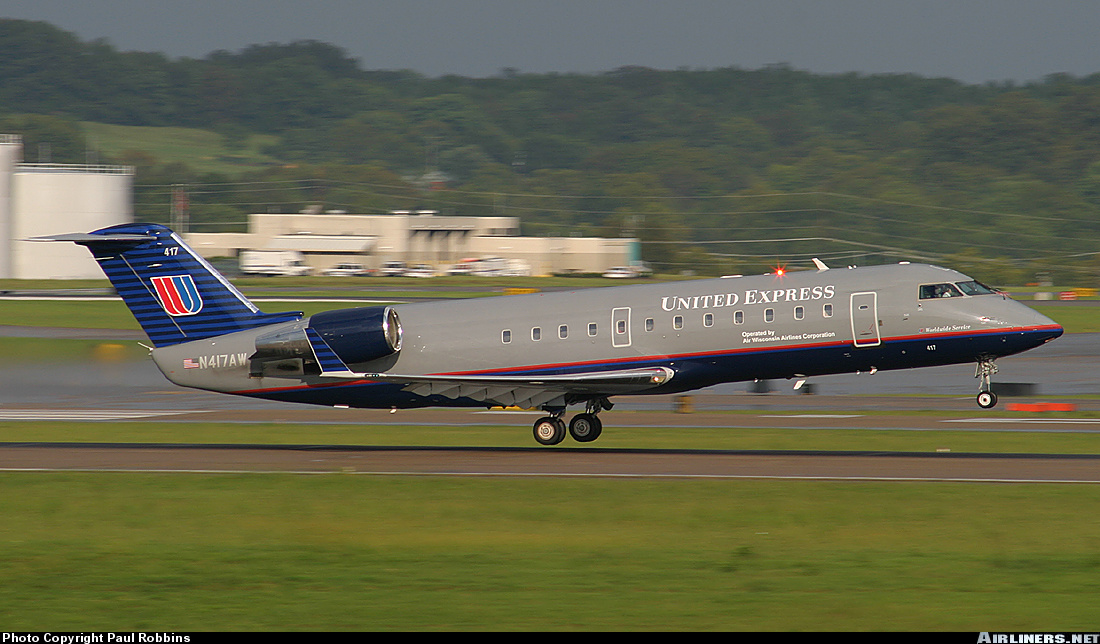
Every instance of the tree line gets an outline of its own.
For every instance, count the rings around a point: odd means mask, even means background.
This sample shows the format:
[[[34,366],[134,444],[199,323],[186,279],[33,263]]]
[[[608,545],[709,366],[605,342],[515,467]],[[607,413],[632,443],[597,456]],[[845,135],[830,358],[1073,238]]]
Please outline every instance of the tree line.
[[[920,259],[949,262],[993,283],[1032,281],[1038,271],[1094,282],[1100,272],[1100,76],[1053,75],[1035,83],[974,85],[907,74],[813,74],[777,64],[760,69],[659,70],[630,66],[598,74],[528,74],[506,68],[493,78],[425,77],[410,71],[374,71],[336,46],[315,41],[254,45],[236,52],[218,51],[198,59],[119,51],[106,41],[86,42],[47,23],[0,19],[0,128],[23,134],[29,148],[48,140],[53,161],[88,161],[80,120],[126,125],[199,127],[218,131],[229,146],[259,132],[273,137],[265,152],[280,162],[267,169],[230,177],[133,152],[111,160],[137,165],[139,216],[163,220],[169,185],[193,184],[194,222],[211,230],[239,224],[247,213],[309,202],[350,211],[427,208],[464,215],[505,214],[520,217],[525,234],[640,236],[645,258],[671,270],[745,273],[777,261],[807,262],[816,253],[841,264]]]

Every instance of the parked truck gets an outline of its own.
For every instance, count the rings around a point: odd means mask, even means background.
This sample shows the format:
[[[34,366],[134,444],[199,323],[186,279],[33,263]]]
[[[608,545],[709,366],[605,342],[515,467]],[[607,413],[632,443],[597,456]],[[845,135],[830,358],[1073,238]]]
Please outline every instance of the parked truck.
[[[241,252],[239,258],[239,265],[241,272],[247,275],[280,276],[298,276],[309,275],[311,271],[310,267],[305,263],[302,253],[296,250],[251,250]]]

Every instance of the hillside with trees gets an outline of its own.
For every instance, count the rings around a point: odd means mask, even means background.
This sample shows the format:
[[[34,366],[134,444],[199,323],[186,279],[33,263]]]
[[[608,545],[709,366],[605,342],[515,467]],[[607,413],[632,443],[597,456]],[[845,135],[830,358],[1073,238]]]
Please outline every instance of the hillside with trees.
[[[295,211],[311,204],[354,212],[423,208],[464,215],[501,214],[520,217],[524,234],[592,234],[637,236],[643,240],[643,256],[664,271],[756,272],[778,262],[804,267],[814,255],[840,266],[912,259],[946,263],[993,283],[1025,283],[1046,271],[1065,281],[1096,285],[1100,271],[1100,74],[1079,78],[1059,74],[1031,84],[972,85],[911,75],[816,75],[779,65],[759,69],[659,70],[629,67],[598,74],[528,74],[506,68],[493,78],[425,77],[409,71],[372,71],[337,47],[319,42],[255,45],[237,52],[216,51],[201,59],[170,59],[160,54],[118,51],[105,41],[85,42],[46,23],[0,19],[0,130],[24,136],[26,161],[126,163],[137,167],[137,217],[167,223],[171,186],[188,186],[194,230],[239,229],[248,212]],[[85,122],[135,127],[196,128],[216,133],[223,157],[232,160],[262,134],[262,161],[229,173],[140,146],[106,154],[89,135]]]

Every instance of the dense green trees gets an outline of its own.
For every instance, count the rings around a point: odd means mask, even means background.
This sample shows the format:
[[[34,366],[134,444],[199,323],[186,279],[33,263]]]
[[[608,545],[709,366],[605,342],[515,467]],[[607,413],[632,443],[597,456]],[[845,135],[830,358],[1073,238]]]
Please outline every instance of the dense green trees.
[[[231,149],[256,132],[275,136],[267,151],[283,165],[229,178],[132,152],[113,160],[138,166],[138,215],[163,220],[171,184],[192,185],[193,221],[216,230],[242,223],[244,213],[316,204],[348,210],[431,208],[464,214],[519,215],[528,234],[629,234],[643,238],[645,257],[673,270],[753,271],[781,260],[805,264],[816,254],[840,264],[915,258],[964,262],[987,281],[1027,279],[1037,269],[1094,280],[1100,223],[1100,74],[1080,79],[1059,74],[1029,85],[973,85],[909,75],[815,75],[780,65],[757,70],[734,69],[663,71],[631,67],[600,74],[526,74],[511,69],[494,78],[426,78],[410,72],[368,71],[338,47],[310,41],[215,52],[202,59],[171,60],[159,54],[117,51],[106,42],[84,42],[45,23],[0,19],[0,129],[24,134],[29,158],[46,149],[55,162],[87,160],[77,121],[139,125],[200,127],[220,132]]]

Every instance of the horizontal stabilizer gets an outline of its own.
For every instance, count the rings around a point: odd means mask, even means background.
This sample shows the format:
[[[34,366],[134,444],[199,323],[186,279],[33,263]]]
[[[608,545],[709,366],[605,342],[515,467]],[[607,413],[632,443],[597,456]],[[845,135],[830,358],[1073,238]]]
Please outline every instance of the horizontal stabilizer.
[[[124,234],[102,235],[87,233],[72,233],[66,234],[30,238],[28,241],[50,241],[71,242],[83,245],[117,243],[142,243],[156,240],[156,236],[139,234]]]

